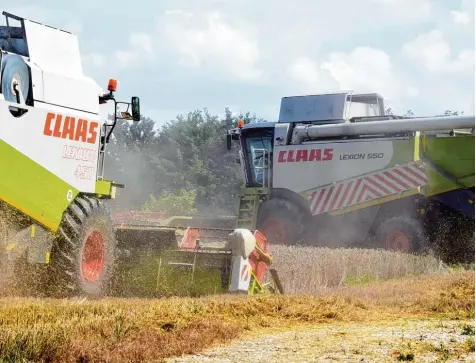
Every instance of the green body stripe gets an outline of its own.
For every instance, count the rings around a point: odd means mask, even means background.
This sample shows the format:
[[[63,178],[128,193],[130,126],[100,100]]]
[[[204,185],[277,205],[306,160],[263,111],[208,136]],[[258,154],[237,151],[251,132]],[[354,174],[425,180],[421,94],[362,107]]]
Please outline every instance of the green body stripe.
[[[425,141],[426,146],[422,159],[427,158],[437,166],[452,177],[456,179],[461,185],[456,184],[439,173],[433,170],[432,171],[430,166],[427,170],[429,181],[425,194],[429,196],[442,193],[463,187],[472,187],[476,184],[474,175],[475,169],[475,140],[473,135],[466,135],[465,136],[447,137],[427,137]]]
[[[67,198],[68,191],[71,191],[73,200],[77,195],[79,191],[67,183],[0,139],[0,156],[3,169],[0,181],[0,199],[24,213],[52,231],[56,231],[61,221],[63,213],[69,205]]]
[[[111,195],[112,189],[112,182],[104,180],[97,180],[95,186],[95,193],[100,196],[104,195],[108,195],[107,196]]]

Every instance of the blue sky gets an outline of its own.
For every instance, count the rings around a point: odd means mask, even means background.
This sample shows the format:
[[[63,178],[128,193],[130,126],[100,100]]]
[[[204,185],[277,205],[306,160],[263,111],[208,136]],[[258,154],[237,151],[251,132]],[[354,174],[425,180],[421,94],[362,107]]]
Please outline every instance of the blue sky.
[[[359,92],[377,92],[386,98],[386,105],[401,113],[411,108],[417,115],[439,114],[449,109],[474,113],[475,104],[474,83],[475,79],[474,66],[475,53],[474,0],[333,0],[260,1],[244,0],[165,0],[108,1],[84,0],[75,2],[55,0],[34,1],[30,0],[17,0],[14,5],[3,4],[0,8],[14,14],[74,32],[78,34],[85,73],[105,85],[110,77],[118,79],[118,95],[128,99],[131,95],[141,96],[142,114],[152,118],[160,125],[181,113],[207,107],[213,114],[221,114],[227,105],[234,113],[250,111],[268,120],[277,120],[281,97],[297,94],[308,94],[349,89]]]

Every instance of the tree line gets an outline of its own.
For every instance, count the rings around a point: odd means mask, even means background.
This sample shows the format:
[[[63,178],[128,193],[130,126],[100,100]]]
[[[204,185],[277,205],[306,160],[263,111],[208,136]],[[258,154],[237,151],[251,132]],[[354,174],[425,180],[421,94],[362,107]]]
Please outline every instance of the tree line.
[[[239,119],[247,123],[264,121],[249,112],[233,116],[230,110],[226,107],[224,119],[212,114],[205,110],[196,110],[185,115],[180,115],[157,129],[154,128],[155,123],[151,118],[143,116],[139,122],[118,121],[106,150],[104,178],[125,184],[125,189],[119,189],[115,200],[111,201],[111,209],[119,211],[133,210],[153,211],[174,214],[219,214],[226,215],[235,213],[236,201],[242,182],[240,169],[236,162],[238,155],[238,148],[226,149],[226,131],[236,126]]]

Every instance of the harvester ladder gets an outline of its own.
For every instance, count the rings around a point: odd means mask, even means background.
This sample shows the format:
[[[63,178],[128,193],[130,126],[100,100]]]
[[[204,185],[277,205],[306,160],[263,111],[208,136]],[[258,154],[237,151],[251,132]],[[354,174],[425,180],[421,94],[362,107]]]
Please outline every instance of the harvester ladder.
[[[240,196],[238,216],[238,228],[244,228],[252,230],[256,228],[256,223],[258,207],[260,202],[260,194],[251,189],[252,193],[248,192],[251,190],[245,188],[241,196]]]

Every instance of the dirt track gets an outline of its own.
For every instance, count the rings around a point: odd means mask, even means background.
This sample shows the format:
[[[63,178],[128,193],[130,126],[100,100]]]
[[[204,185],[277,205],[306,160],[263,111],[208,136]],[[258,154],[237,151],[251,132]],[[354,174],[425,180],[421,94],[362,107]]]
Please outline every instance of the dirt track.
[[[392,324],[384,323],[380,325],[355,323],[351,324],[338,324],[293,328],[287,331],[268,333],[261,335],[255,334],[245,339],[235,341],[229,345],[210,349],[201,354],[167,360],[171,363],[190,362],[323,362],[397,362],[409,354],[414,354],[413,362],[474,362],[474,352],[468,352],[470,341],[474,342],[474,336],[464,335],[464,325],[470,325],[474,327],[474,321],[445,321],[433,320],[431,321],[399,321]]]

